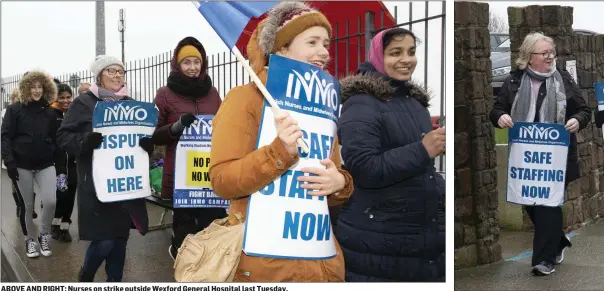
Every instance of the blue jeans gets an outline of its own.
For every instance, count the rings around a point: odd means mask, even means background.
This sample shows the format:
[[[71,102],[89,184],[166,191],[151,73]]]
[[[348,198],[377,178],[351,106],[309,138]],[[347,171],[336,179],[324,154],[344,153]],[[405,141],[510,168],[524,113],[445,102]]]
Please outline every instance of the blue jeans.
[[[107,277],[107,282],[121,282],[123,274],[126,252],[127,239],[115,239],[111,240],[90,241],[91,242],[86,252],[84,263],[80,272],[79,282],[93,282],[96,272],[104,260]]]

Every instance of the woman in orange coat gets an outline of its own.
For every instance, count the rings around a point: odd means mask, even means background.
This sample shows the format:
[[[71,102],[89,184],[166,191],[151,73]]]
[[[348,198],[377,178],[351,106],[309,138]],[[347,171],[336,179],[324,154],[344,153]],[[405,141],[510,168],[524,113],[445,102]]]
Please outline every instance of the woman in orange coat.
[[[276,115],[277,137],[268,145],[255,149],[261,121],[264,97],[255,84],[251,83],[234,88],[226,96],[224,102],[213,120],[213,129],[210,176],[214,191],[220,197],[231,200],[230,213],[246,214],[249,196],[263,188],[283,174],[299,160],[298,149],[295,141],[303,135],[299,126],[287,113]],[[262,82],[266,85],[267,75],[268,55],[275,54],[299,61],[308,63],[324,69],[329,61],[328,47],[331,35],[331,27],[324,15],[300,2],[280,3],[269,11],[267,18],[260,23],[254,32],[248,44],[247,51],[251,65]],[[286,282],[295,282],[344,281],[344,260],[339,246],[336,241],[337,256],[323,260],[304,260],[282,259],[248,256],[242,251],[234,281]],[[336,142],[331,154],[331,158],[320,162],[326,167],[302,170],[317,175],[300,177],[298,181],[307,183],[300,186],[305,189],[319,190],[310,195],[326,196],[330,207],[340,204],[347,200],[352,191],[352,179],[349,173],[342,169],[338,144]]]

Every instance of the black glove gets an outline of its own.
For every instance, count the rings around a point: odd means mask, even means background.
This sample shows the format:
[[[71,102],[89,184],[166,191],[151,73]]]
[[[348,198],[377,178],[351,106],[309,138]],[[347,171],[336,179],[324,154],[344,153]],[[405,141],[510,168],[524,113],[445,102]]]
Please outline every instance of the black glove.
[[[18,181],[19,179],[19,174],[16,165],[12,164],[8,165],[6,165],[7,169],[7,173],[10,179],[14,181]]]
[[[191,124],[197,119],[194,115],[190,113],[186,113],[181,116],[178,121],[175,122],[171,127],[171,131],[173,135],[178,135],[182,134],[183,130],[186,128],[190,127]]]
[[[95,149],[103,142],[104,137],[101,133],[97,132],[93,132],[88,134],[85,138],[82,143],[82,151],[88,153],[92,152]]]
[[[597,127],[600,128],[601,128],[604,122],[604,111],[599,111],[595,113],[595,122]]]
[[[154,149],[154,145],[151,138],[147,137],[142,137],[139,141],[139,146],[142,148],[150,155],[153,153]]]
[[[187,128],[197,119],[194,115],[190,113],[185,113],[187,114],[184,114],[180,117],[179,122],[186,128]]]

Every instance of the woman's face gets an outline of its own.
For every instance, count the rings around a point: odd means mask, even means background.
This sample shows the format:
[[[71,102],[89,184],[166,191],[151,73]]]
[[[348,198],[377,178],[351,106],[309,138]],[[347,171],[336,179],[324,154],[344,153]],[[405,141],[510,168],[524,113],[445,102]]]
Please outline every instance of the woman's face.
[[[276,54],[282,56],[302,62],[308,63],[316,66],[323,70],[327,65],[329,61],[329,51],[328,51],[330,40],[327,30],[321,26],[314,26],[297,35],[292,41],[288,47],[284,47],[277,51]]]
[[[58,102],[60,108],[67,110],[72,103],[72,95],[67,91],[62,91],[58,96],[57,102]]]
[[[33,99],[36,101],[40,100],[43,94],[43,89],[42,85],[39,81],[35,81],[30,90]]]
[[[416,46],[415,39],[409,35],[403,36],[394,36],[389,43],[384,49],[384,69],[388,76],[394,79],[405,81],[410,80],[415,68],[417,64],[417,58],[415,54]]]
[[[117,92],[121,89],[124,84],[124,76],[125,72],[124,72],[123,68],[117,65],[111,65],[103,70],[100,76],[101,79],[100,86],[108,90],[113,92]]]
[[[180,69],[183,74],[188,77],[193,78],[198,77],[200,74],[202,65],[202,61],[196,57],[186,57],[180,64]]]
[[[555,53],[553,49],[553,45],[549,42],[541,39],[535,43],[535,49],[532,54],[529,63],[531,68],[535,71],[543,73],[547,73],[551,70],[555,57]]]

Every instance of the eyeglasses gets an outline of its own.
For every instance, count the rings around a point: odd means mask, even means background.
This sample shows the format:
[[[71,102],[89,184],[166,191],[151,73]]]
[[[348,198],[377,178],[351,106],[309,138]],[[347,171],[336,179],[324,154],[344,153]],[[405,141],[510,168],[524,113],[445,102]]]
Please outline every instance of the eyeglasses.
[[[124,70],[112,68],[109,68],[105,70],[109,73],[108,74],[112,76],[117,74],[118,73],[123,76],[125,76],[126,71]]]
[[[532,54],[544,56],[542,57],[546,58],[555,58],[556,56],[556,52],[554,51],[545,51],[547,52],[537,53],[532,53]]]

